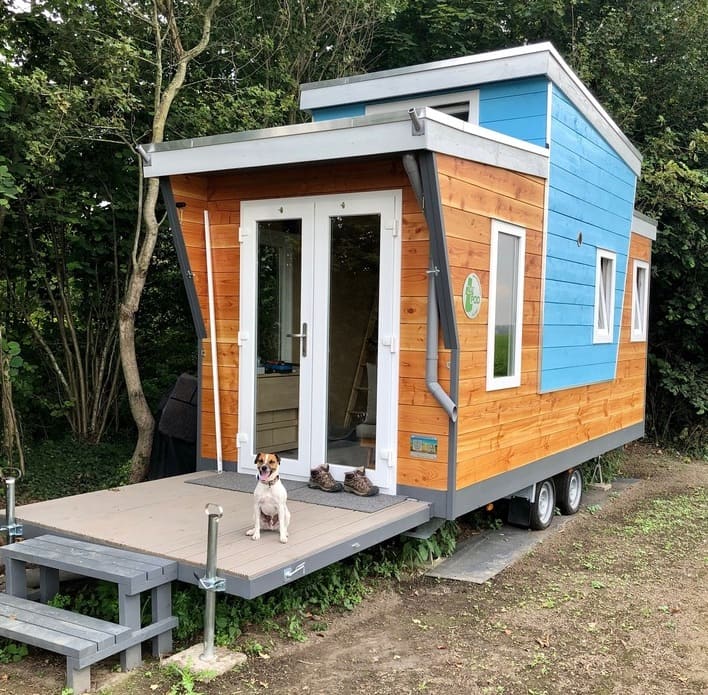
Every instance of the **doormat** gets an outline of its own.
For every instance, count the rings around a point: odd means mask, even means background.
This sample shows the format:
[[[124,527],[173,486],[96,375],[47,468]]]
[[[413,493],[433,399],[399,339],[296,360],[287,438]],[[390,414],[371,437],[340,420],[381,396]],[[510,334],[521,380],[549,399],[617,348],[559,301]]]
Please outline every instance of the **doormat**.
[[[361,497],[345,491],[334,493],[330,493],[317,489],[310,489],[305,482],[287,480],[283,480],[290,501],[296,501],[369,513],[373,513],[405,501],[406,497],[400,496],[379,494],[372,497]],[[207,486],[232,491],[252,493],[257,483],[256,476],[231,472],[224,472],[220,474],[214,474],[201,478],[185,481],[187,483]]]

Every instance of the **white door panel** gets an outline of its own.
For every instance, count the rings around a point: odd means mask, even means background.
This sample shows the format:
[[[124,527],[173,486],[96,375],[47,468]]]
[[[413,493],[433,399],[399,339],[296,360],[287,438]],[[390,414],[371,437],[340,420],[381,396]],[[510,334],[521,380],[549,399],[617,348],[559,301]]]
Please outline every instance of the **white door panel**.
[[[353,467],[367,463],[367,476],[385,492],[395,492],[400,286],[400,191],[247,202],[242,204],[241,293],[240,303],[241,335],[239,382],[239,471],[252,471],[256,449],[276,450],[281,454],[283,476],[307,480],[310,468],[327,461],[338,481]],[[376,384],[367,385],[360,377],[365,373],[376,375]],[[362,439],[361,433],[374,431],[374,439]],[[356,427],[365,419],[367,428]]]

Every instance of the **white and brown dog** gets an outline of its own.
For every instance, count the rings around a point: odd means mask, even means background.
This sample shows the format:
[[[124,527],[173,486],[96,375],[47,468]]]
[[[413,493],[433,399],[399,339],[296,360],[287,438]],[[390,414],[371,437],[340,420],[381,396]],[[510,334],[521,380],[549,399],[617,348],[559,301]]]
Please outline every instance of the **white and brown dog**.
[[[258,483],[254,492],[254,527],[246,532],[254,540],[260,539],[260,529],[274,531],[279,530],[280,542],[285,544],[288,540],[288,528],[290,520],[290,513],[287,507],[287,492],[279,476],[280,457],[274,453],[258,453],[255,462],[258,472]]]

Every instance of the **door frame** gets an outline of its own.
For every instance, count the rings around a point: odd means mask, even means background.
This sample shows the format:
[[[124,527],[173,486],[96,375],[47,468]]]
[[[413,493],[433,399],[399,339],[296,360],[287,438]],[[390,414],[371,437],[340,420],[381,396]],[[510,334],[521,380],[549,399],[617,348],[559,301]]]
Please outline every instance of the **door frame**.
[[[329,324],[329,302],[314,299],[329,296],[329,221],[331,216],[377,214],[381,215],[379,281],[379,315],[377,385],[377,404],[375,469],[366,473],[383,493],[395,494],[396,484],[399,359],[398,351],[400,328],[401,224],[402,194],[400,189],[368,192],[245,201],[241,202],[240,257],[239,404],[239,422],[237,438],[239,472],[255,473],[252,433],[254,428],[256,384],[256,329],[258,240],[257,225],[259,221],[282,219],[302,219],[301,322],[308,322],[308,356],[300,359],[300,377],[298,460],[287,459],[281,471],[283,477],[298,480],[308,480],[310,467],[323,462],[326,455],[327,389],[326,369],[312,367],[327,363]],[[337,479],[342,480],[347,467],[332,464],[332,471]]]

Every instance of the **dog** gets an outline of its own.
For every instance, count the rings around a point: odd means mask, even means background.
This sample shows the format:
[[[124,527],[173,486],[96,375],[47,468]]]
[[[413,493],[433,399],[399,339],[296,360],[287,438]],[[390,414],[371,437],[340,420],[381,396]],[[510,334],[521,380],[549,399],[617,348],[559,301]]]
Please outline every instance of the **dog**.
[[[280,457],[274,453],[258,453],[255,462],[258,472],[258,483],[254,491],[254,528],[247,530],[246,535],[251,536],[253,540],[259,540],[261,529],[274,531],[279,530],[280,543],[288,543],[288,528],[290,521],[290,512],[287,506],[287,492],[279,476]]]

